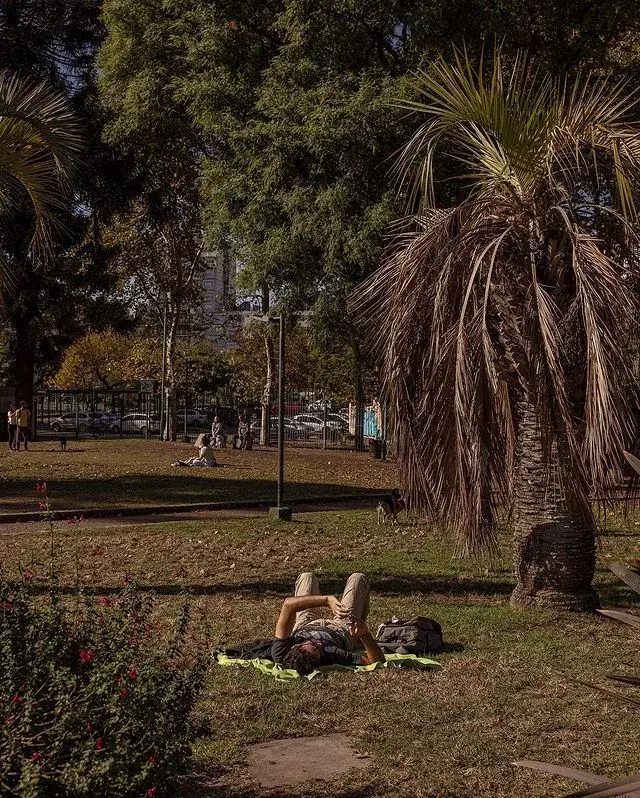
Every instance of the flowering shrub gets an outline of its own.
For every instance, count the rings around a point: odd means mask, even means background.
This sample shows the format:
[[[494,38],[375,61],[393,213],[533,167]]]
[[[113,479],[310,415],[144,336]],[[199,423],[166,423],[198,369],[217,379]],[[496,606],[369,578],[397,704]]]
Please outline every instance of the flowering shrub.
[[[191,751],[189,717],[202,681],[203,664],[190,657],[186,649],[188,606],[184,609],[171,640],[161,640],[150,615],[154,598],[130,585],[113,597],[63,599],[52,578],[47,596],[39,595],[28,577],[17,583],[0,578],[0,794],[34,798],[38,796],[179,796],[179,776],[187,770]]]

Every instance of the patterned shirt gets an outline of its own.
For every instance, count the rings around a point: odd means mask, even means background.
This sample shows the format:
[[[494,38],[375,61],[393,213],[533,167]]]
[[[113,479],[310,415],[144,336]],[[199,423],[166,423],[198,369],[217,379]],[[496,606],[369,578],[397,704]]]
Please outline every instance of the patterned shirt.
[[[277,663],[282,663],[289,651],[294,645],[310,641],[317,645],[322,652],[319,664],[320,666],[337,664],[346,665],[360,665],[365,664],[363,654],[348,651],[348,642],[345,636],[337,630],[307,624],[299,629],[286,639],[275,639],[271,651],[272,660]]]

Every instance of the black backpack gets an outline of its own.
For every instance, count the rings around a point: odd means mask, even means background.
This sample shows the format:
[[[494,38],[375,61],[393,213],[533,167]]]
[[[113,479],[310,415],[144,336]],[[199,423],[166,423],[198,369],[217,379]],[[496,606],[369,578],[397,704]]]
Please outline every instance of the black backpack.
[[[428,651],[434,651],[440,649],[443,644],[442,629],[438,622],[428,617],[418,616],[411,619],[399,619],[395,616],[379,626],[376,634],[377,642],[384,653],[392,653],[422,655]]]

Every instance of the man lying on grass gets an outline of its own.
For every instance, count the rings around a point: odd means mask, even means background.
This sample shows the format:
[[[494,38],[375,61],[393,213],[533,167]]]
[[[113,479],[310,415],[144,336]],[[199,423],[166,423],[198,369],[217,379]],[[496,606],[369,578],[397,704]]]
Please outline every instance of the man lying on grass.
[[[319,582],[313,573],[302,573],[296,581],[295,596],[285,599],[277,622],[271,653],[272,660],[284,667],[297,670],[301,675],[307,675],[320,666],[336,664],[349,665],[365,665],[384,660],[384,654],[366,625],[369,603],[369,587],[365,576],[359,573],[353,574],[348,579],[341,600],[331,595],[320,595]],[[333,614],[333,618],[325,619],[319,617],[322,607],[328,607]],[[359,653],[354,650],[358,645],[358,641],[364,646],[366,654]]]

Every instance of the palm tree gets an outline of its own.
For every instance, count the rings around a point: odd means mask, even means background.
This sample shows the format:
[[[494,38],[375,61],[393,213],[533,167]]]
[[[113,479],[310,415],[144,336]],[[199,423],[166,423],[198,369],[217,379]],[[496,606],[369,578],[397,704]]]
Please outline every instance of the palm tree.
[[[0,72],[0,312],[9,318],[14,329],[16,344],[15,386],[16,398],[25,400],[29,407],[32,403],[36,338],[34,326],[35,309],[40,282],[38,271],[50,258],[54,230],[61,227],[61,219],[69,210],[67,196],[69,184],[81,155],[81,139],[79,127],[64,98],[44,83],[33,84],[7,72]]]
[[[0,226],[10,223],[12,213],[19,208],[29,207],[33,217],[33,230],[30,243],[29,256],[38,260],[45,259],[49,252],[52,231],[59,222],[59,215],[68,208],[64,201],[65,193],[81,152],[81,140],[79,127],[65,99],[45,83],[35,84],[3,71],[0,75]],[[6,254],[0,249],[0,266],[3,270],[2,295],[11,276]]]
[[[401,104],[422,117],[422,123],[399,157],[398,169],[408,197],[417,211],[398,235],[382,266],[358,291],[353,302],[370,328],[370,344],[378,360],[392,413],[402,482],[411,501],[450,525],[464,556],[497,546],[497,512],[513,509],[517,583],[511,603],[579,610],[594,609],[595,529],[590,494],[613,480],[620,451],[629,439],[630,414],[626,394],[631,378],[627,341],[639,317],[633,297],[638,276],[638,227],[634,200],[640,174],[640,126],[629,121],[637,97],[625,86],[584,74],[571,85],[533,71],[521,58],[506,66],[497,52],[487,76],[484,63],[475,71],[464,53],[448,64],[441,60],[414,79],[418,99]],[[446,164],[451,181],[437,187],[458,199],[448,207],[435,207],[436,164]]]

